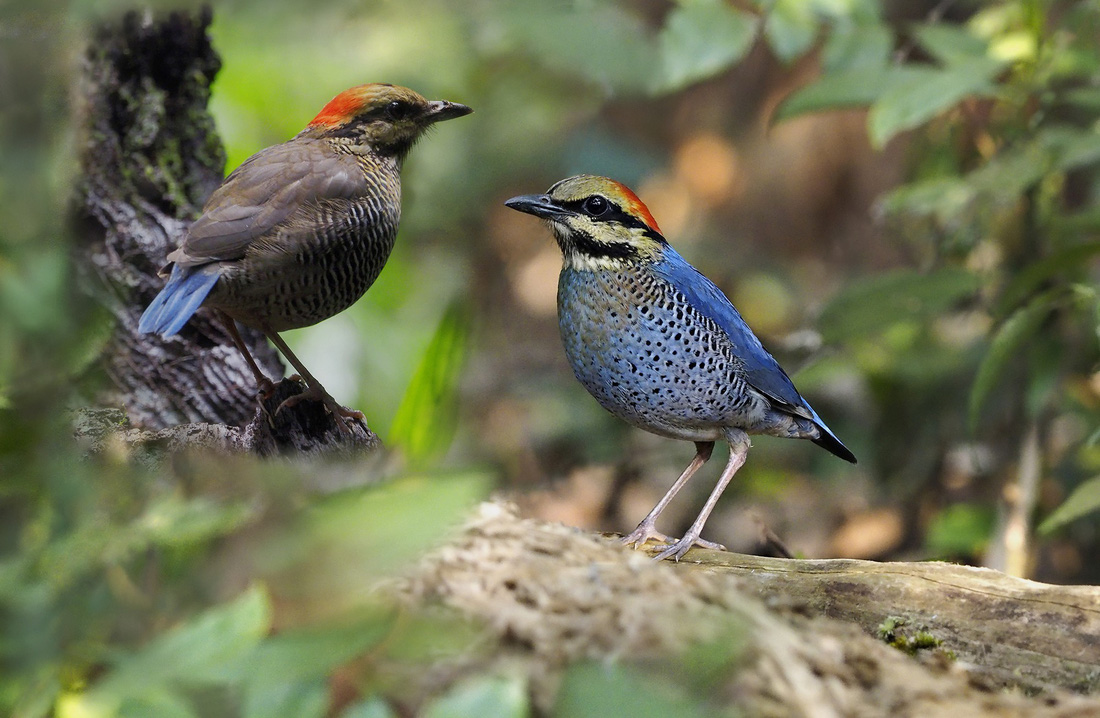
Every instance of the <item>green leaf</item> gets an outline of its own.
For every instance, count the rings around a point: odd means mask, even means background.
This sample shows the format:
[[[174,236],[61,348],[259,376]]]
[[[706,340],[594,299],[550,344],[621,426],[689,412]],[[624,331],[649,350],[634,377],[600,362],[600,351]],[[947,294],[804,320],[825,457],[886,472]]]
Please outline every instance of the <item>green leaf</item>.
[[[1077,486],[1067,499],[1039,525],[1038,532],[1042,534],[1048,534],[1082,516],[1100,509],[1100,476],[1096,476]]]
[[[928,552],[934,557],[949,557],[976,553],[982,550],[992,533],[995,520],[994,512],[989,506],[966,503],[959,503],[948,506],[933,518],[928,527],[925,537],[925,542]]]
[[[659,90],[675,90],[715,74],[740,61],[750,49],[757,30],[757,21],[754,16],[740,12],[723,0],[688,0],[670,12],[665,26],[659,36],[661,67]]]
[[[815,13],[814,3],[803,0],[775,0],[770,9],[765,20],[765,34],[774,53],[782,62],[789,62],[808,51],[818,32],[819,23]]]
[[[676,685],[618,664],[609,665],[591,662],[573,664],[566,672],[559,690],[555,715],[559,718],[605,718],[609,716],[630,716],[634,718],[701,718],[712,713],[694,702]]]
[[[340,718],[397,718],[397,716],[387,703],[376,695],[356,703],[340,714]]]
[[[123,697],[130,695],[144,696],[151,685],[178,682],[193,684],[221,685],[229,681],[232,675],[224,670],[253,649],[271,627],[271,604],[264,591],[257,587],[252,587],[230,603],[217,606],[204,612],[151,641],[147,646],[125,658],[93,691]]]
[[[275,684],[310,684],[327,676],[332,669],[349,661],[376,645],[391,632],[393,623],[392,611],[379,609],[362,620],[338,626],[290,630],[266,639],[241,661],[240,669],[251,692],[264,692]]]
[[[320,678],[309,682],[279,681],[278,675],[269,677],[262,686],[252,685],[246,695],[243,712],[244,718],[323,718],[326,714],[329,700],[328,689],[325,679]]]
[[[446,694],[429,704],[423,712],[424,718],[466,718],[470,716],[483,716],[487,718],[524,718],[530,714],[531,710],[528,699],[526,681],[517,677],[511,678],[479,676],[453,686]]]
[[[580,77],[608,88],[624,90],[641,90],[650,85],[657,68],[657,54],[653,39],[639,18],[619,5],[610,3],[587,3],[580,5],[531,1],[510,5],[500,15],[507,25],[506,31],[518,48],[530,53],[548,66]]]
[[[1065,248],[1025,267],[1014,276],[1003,292],[998,304],[1000,314],[1004,314],[1018,306],[1024,299],[1052,277],[1064,272],[1085,267],[1092,257],[1100,253],[1100,240]]]
[[[813,112],[870,106],[892,87],[907,80],[920,70],[904,67],[881,68],[877,67],[855,67],[850,69],[826,74],[814,82],[794,92],[783,101],[775,115],[777,121]]]
[[[825,43],[822,60],[826,75],[852,70],[858,70],[886,72],[894,41],[893,33],[888,26],[877,24],[839,24],[833,27]]]
[[[918,217],[932,217],[939,225],[948,226],[955,222],[975,200],[976,190],[962,177],[942,177],[926,180],[913,182],[900,186],[885,196],[879,203],[882,212],[887,216],[902,214]]]
[[[1042,322],[1061,299],[1062,292],[1056,291],[1037,296],[1027,305],[1018,310],[1005,321],[994,335],[989,348],[979,367],[969,398],[969,425],[972,432],[976,428],[982,407],[1001,374],[1012,359],[1018,356],[1018,350],[1036,333]]]
[[[449,447],[456,428],[456,398],[458,382],[466,351],[469,329],[469,322],[464,303],[455,300],[446,310],[412,377],[404,398],[396,413],[391,430],[390,443],[403,451],[411,465],[422,465]]]
[[[969,32],[966,26],[941,23],[919,24],[914,27],[914,33],[921,46],[945,65],[964,63],[987,57],[989,47],[985,41]]]
[[[173,692],[155,687],[141,695],[125,699],[121,704],[117,713],[117,718],[197,718],[198,715],[184,699]]]
[[[945,268],[926,274],[905,270],[870,277],[852,285],[835,297],[825,308],[819,320],[819,328],[827,342],[837,342],[879,333],[901,321],[917,321],[939,314],[980,289],[981,281],[979,277],[961,268]]]
[[[992,80],[1004,63],[986,58],[965,62],[961,62],[943,69],[910,68],[910,77],[886,90],[872,106],[868,118],[869,133],[873,146],[880,148],[897,133],[917,127],[970,96],[988,96],[994,92]]]

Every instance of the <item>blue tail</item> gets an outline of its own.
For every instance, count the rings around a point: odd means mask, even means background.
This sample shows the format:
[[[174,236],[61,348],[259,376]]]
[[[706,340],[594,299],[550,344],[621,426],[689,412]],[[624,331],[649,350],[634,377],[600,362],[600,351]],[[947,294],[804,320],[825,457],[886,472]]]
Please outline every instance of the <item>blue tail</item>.
[[[820,431],[820,436],[812,441],[816,444],[829,451],[838,457],[853,464],[857,463],[856,457],[839,439],[820,418],[815,411],[808,403],[804,403],[809,410],[813,417],[814,422]]]
[[[142,315],[137,329],[142,333],[158,333],[165,337],[173,336],[181,329],[200,306],[220,277],[217,265],[207,265],[182,269],[178,265],[174,265],[168,282]]]

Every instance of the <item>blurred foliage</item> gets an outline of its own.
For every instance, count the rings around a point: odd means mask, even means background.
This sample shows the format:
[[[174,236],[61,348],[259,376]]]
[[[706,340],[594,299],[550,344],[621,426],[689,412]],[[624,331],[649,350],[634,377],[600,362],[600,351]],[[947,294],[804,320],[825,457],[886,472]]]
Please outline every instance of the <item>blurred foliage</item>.
[[[384,483],[370,467],[132,454],[113,442],[93,457],[73,444],[66,407],[101,385],[92,360],[110,332],[94,307],[74,296],[65,220],[74,172],[73,100],[86,28],[133,3],[16,3],[0,28],[0,395],[0,714],[19,716],[394,716],[415,672],[477,648],[476,628],[439,616],[408,615],[371,597],[370,587],[434,543],[490,486],[492,473],[451,468],[491,464],[513,488],[539,486],[589,463],[617,463],[607,499],[581,493],[568,517],[606,528],[629,528],[639,516],[612,507],[634,488],[659,494],[687,461],[691,448],[641,435],[603,413],[572,379],[561,355],[552,308],[557,252],[543,228],[499,208],[502,200],[580,171],[608,174],[636,187],[678,248],[733,296],[749,276],[742,312],[795,375],[799,385],[861,460],[854,470],[804,443],[759,440],[742,481],[710,522],[717,532],[736,492],[773,503],[793,546],[813,545],[865,503],[889,505],[905,517],[906,534],[880,552],[978,561],[994,536],[997,508],[1020,472],[1022,436],[1036,427],[1042,446],[1036,574],[1043,579],[1096,581],[1100,405],[1098,258],[1100,254],[1100,2],[850,0],[513,2],[413,0],[400,3],[218,3],[212,35],[223,62],[212,104],[232,168],[258,149],[293,136],[334,93],[365,81],[391,81],[474,106],[476,114],[440,128],[412,153],[404,175],[405,207],[398,247],[375,287],[350,311],[288,339],[338,399],[365,410],[372,426],[421,472]],[[563,715],[611,715],[623,706],[670,715],[713,715],[711,675],[737,656],[734,647],[695,652],[672,681],[647,665],[585,663],[568,670],[559,699]],[[523,675],[472,676],[440,690],[422,709],[427,716],[530,714]],[[336,704],[334,684],[351,685],[349,700]]]

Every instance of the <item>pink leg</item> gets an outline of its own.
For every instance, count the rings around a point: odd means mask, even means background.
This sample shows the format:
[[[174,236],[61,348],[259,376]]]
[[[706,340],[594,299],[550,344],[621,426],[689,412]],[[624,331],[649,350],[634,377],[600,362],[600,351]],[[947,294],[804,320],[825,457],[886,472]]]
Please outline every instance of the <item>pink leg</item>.
[[[747,434],[738,429],[728,429],[726,435],[730,445],[730,456],[727,464],[715,487],[692,525],[683,537],[656,556],[654,560],[662,560],[666,558],[672,558],[677,561],[694,545],[700,544],[700,535],[705,523],[720,497],[736,473],[745,462],[750,444]]]
[[[671,544],[673,539],[656,530],[655,524],[657,519],[676,495],[704,463],[709,460],[714,447],[714,442],[696,442],[697,453],[691,462],[672,486],[650,512],[629,535],[622,538],[623,543],[637,548],[645,544],[652,537],[660,542]]]

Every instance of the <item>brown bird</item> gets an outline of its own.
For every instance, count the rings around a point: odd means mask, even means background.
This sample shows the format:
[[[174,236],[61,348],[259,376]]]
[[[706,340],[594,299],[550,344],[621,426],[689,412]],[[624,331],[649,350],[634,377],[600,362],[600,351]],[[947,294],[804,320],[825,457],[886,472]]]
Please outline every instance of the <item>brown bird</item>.
[[[313,325],[348,308],[373,284],[393,248],[401,213],[400,168],[414,144],[434,122],[468,115],[470,107],[446,101],[430,101],[408,88],[386,84],[366,84],[339,93],[294,139],[259,151],[234,170],[208,200],[199,219],[192,224],[177,249],[168,255],[169,281],[140,318],[139,331],[160,333],[166,338],[178,332],[201,305],[214,309],[247,361],[262,392],[270,391],[274,384],[261,372],[240,337],[233,320],[263,331],[306,381],[307,390],[281,403],[280,409],[305,399],[320,400],[346,432],[345,417],[363,418],[361,413],[339,405],[280,339],[278,332]]]

